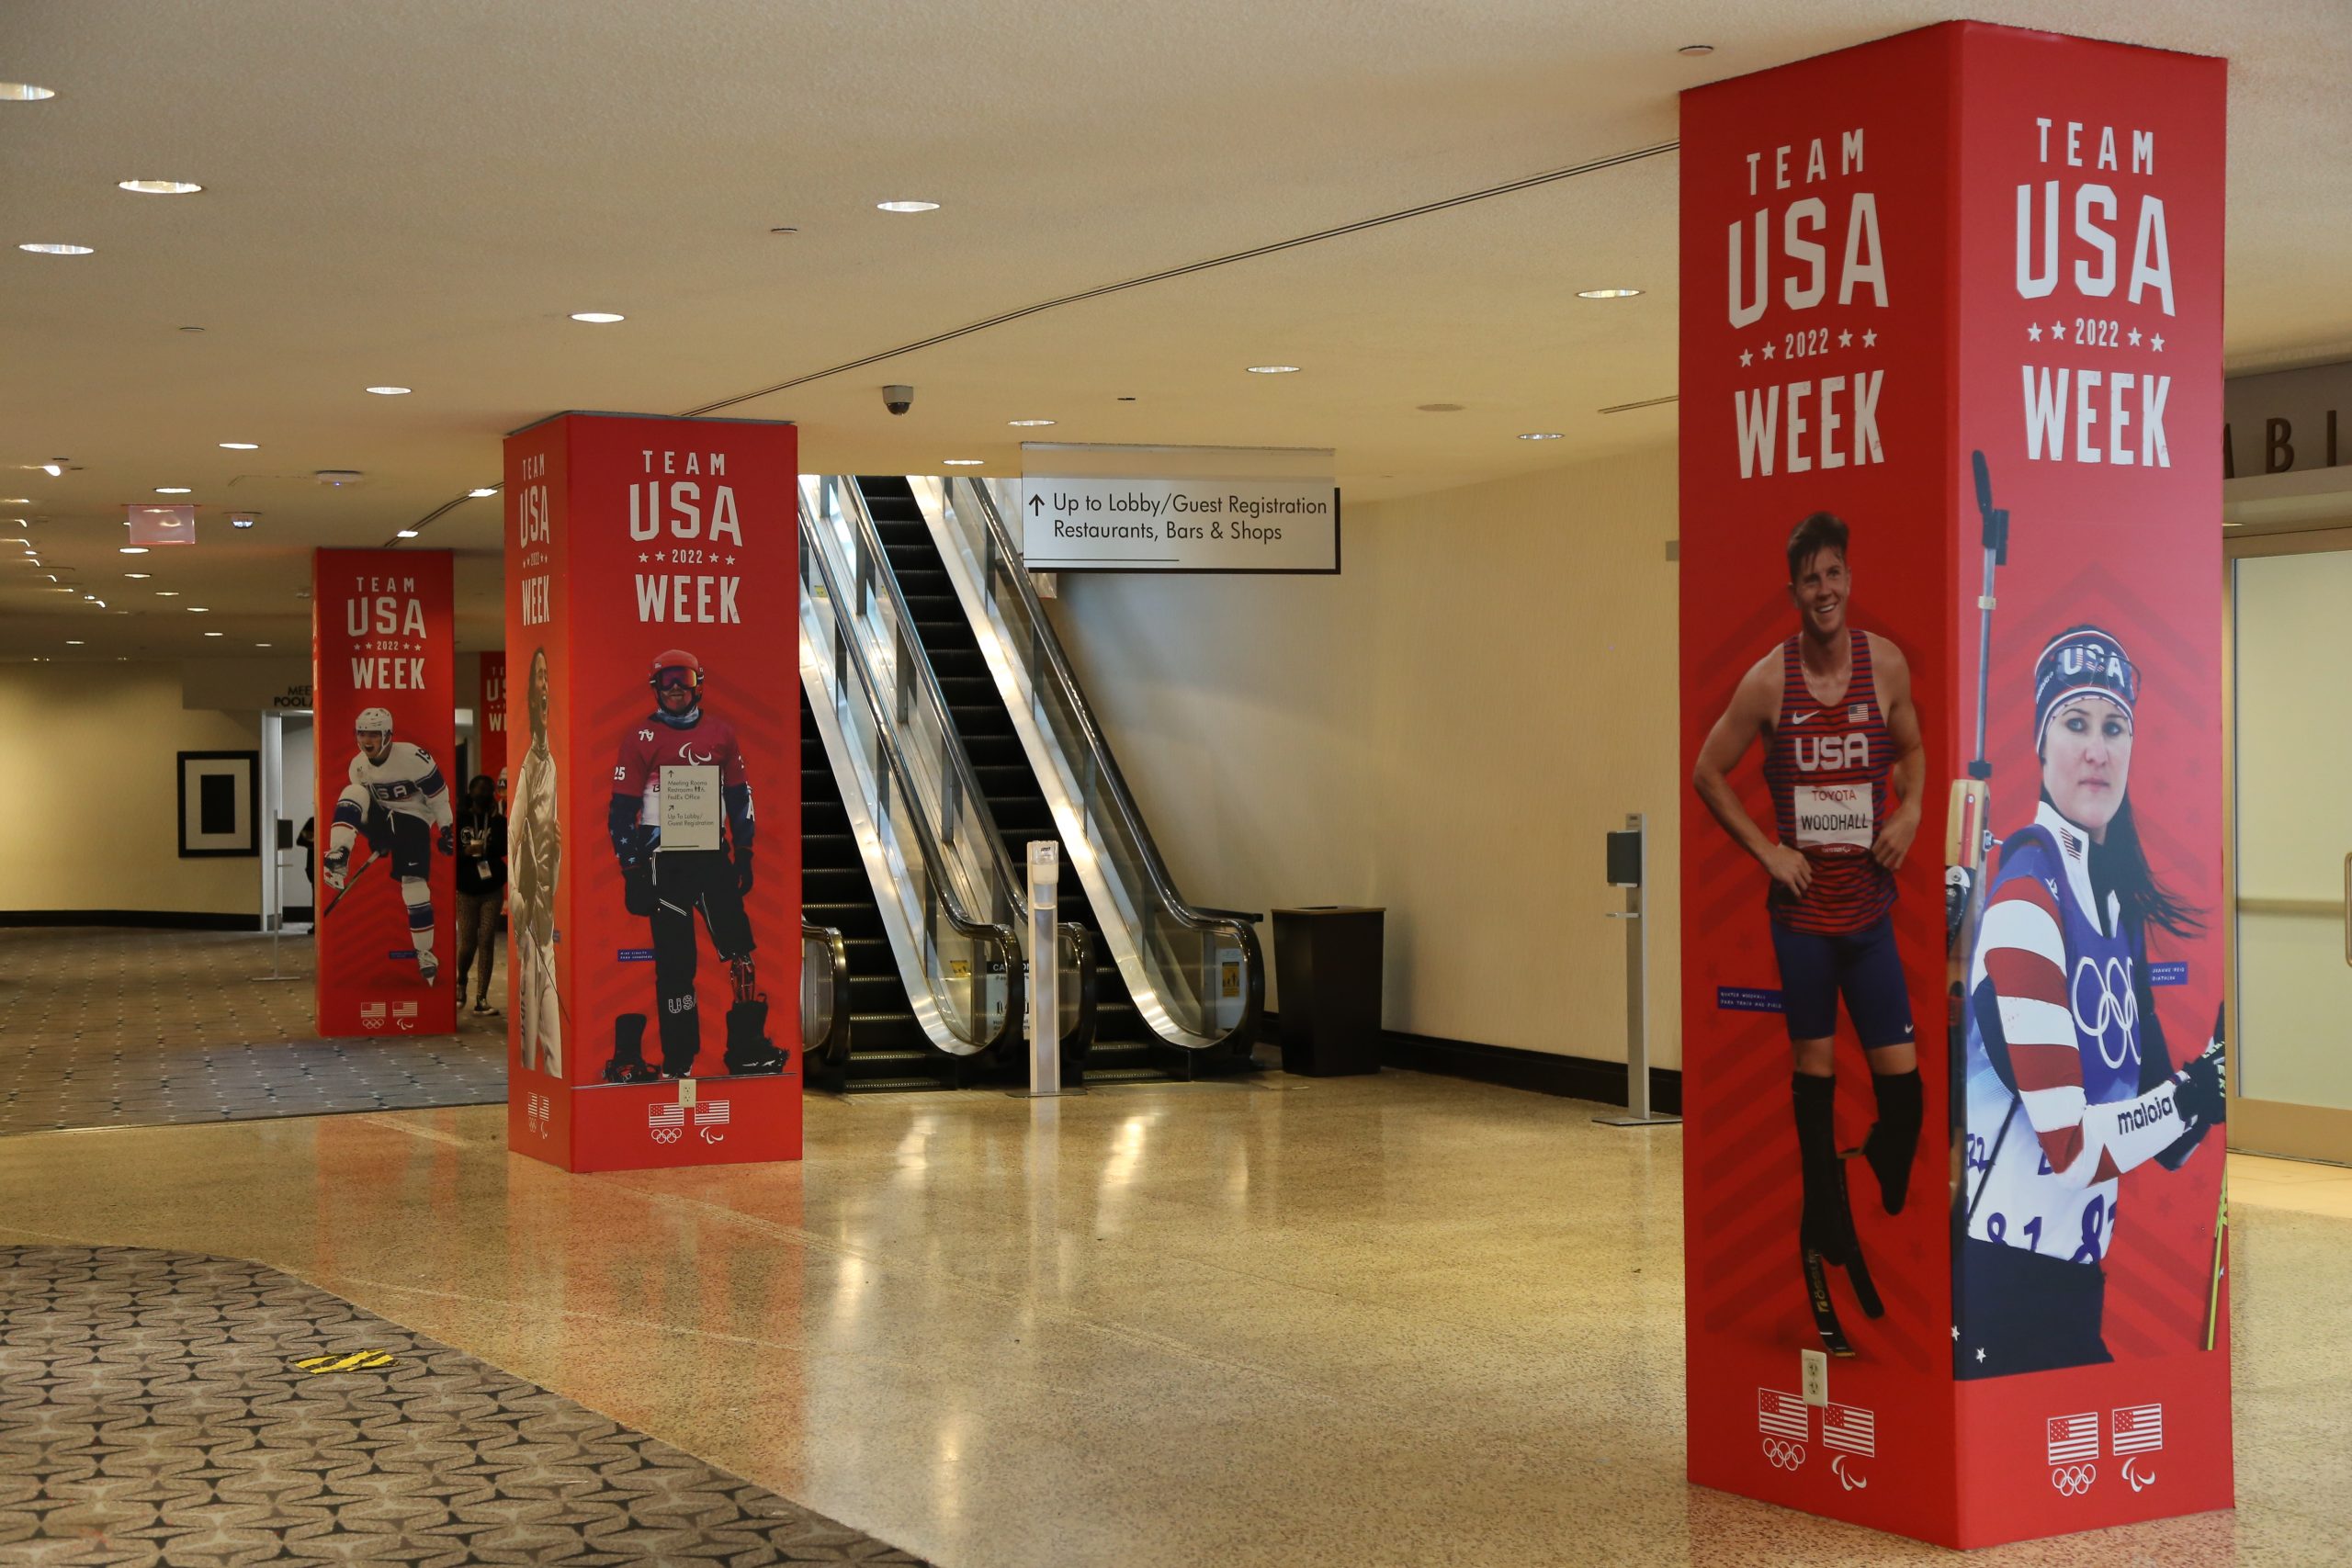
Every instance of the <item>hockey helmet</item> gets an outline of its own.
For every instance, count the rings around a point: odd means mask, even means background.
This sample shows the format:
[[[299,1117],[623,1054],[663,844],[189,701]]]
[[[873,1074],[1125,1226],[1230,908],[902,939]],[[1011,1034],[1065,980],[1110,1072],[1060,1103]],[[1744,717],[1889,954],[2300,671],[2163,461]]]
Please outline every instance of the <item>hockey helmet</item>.
[[[705,678],[704,669],[694,654],[681,649],[672,649],[662,653],[655,659],[649,684],[658,693],[664,689],[683,686],[698,696]]]
[[[379,757],[383,750],[390,744],[394,729],[393,717],[387,709],[378,706],[365,709],[356,720],[354,728],[363,749],[372,759]]]

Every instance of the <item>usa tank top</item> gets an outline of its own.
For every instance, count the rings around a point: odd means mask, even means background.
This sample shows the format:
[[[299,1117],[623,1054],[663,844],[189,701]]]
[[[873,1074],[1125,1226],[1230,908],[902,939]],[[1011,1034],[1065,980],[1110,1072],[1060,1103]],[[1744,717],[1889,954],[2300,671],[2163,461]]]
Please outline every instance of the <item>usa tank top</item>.
[[[1851,667],[1849,683],[1838,703],[1822,703],[1807,689],[1797,636],[1783,644],[1783,682],[1778,719],[1764,767],[1776,813],[1780,841],[1802,852],[1813,864],[1809,887],[1801,898],[1792,897],[1775,882],[1769,896],[1771,919],[1792,930],[1834,935],[1860,930],[1885,915],[1896,897],[1894,878],[1869,852],[1886,814],[1894,747],[1875,687],[1869,639],[1861,630],[1849,627]]]

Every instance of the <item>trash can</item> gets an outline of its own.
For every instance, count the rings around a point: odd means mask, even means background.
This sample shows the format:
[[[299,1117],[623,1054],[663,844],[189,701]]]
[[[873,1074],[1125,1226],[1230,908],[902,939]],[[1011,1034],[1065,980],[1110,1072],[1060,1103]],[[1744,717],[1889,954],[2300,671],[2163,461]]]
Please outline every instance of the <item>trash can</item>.
[[[1379,1070],[1385,908],[1312,906],[1272,910],[1282,1064],[1284,1072],[1307,1076],[1337,1076],[1370,1073]]]

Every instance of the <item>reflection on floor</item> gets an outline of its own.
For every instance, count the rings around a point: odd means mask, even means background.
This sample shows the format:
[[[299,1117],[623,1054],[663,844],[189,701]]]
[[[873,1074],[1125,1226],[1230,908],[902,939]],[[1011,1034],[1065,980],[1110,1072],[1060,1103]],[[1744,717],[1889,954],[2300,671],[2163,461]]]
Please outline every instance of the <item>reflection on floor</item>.
[[[10,1047],[10,1073],[0,1084],[0,1133],[197,1122],[504,1102],[506,1093],[503,1019],[469,1019],[458,1036],[319,1040],[314,1032],[314,955],[309,938],[295,932],[277,941],[249,933],[17,927],[0,931],[0,1036]]]
[[[572,1178],[504,1152],[502,1112],[485,1109],[0,1139],[0,1242],[90,1241],[249,1257],[279,1267],[814,1509],[951,1568],[1522,1564],[1815,1564],[1943,1561],[1949,1554],[1689,1487],[1681,1478],[1680,1131],[1596,1128],[1589,1105],[1392,1072],[1377,1078],[1144,1087],[1034,1104],[988,1093],[808,1102],[808,1161],[803,1166]],[[2239,1199],[2233,1232],[2240,1511],[1978,1553],[1976,1564],[2315,1564],[2352,1561],[2352,1499],[2340,1484],[2352,1396],[2352,1224]]]

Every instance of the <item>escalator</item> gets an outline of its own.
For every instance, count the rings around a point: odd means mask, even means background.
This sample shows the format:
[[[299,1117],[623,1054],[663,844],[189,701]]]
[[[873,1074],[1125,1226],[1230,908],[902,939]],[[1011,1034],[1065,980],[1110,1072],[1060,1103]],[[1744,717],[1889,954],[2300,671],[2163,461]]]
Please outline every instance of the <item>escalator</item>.
[[[842,508],[839,486],[804,478],[800,513],[799,652],[803,705],[803,895],[807,919],[840,931],[849,998],[846,1046],[809,1064],[810,1084],[837,1090],[940,1088],[1011,1075],[1023,1053],[1025,900],[942,693],[914,637],[911,616],[860,513]],[[1091,936],[1082,925],[1060,931],[1057,1016],[1065,1052],[1082,1052],[1094,1026]]]
[[[1185,1073],[1249,1067],[1263,1014],[1264,967],[1252,913],[1195,906],[1180,895],[1035,591],[1004,512],[1018,494],[970,478],[916,477],[870,482],[876,505],[888,509],[887,547],[924,641],[963,725],[991,747],[989,788],[1004,792],[998,818],[1009,839],[1051,826],[1061,845],[1066,885],[1074,880],[1084,900],[1064,897],[1063,909],[1090,908],[1107,968],[1098,978],[1098,1007],[1108,1016],[1107,998],[1119,997],[1116,1027],[1171,1050]],[[1017,741],[1027,777],[1018,781],[1001,761],[1003,726]],[[905,516],[910,500],[919,523]]]
[[[1023,865],[1030,841],[1057,838],[1051,811],[925,523],[912,489],[901,476],[866,476],[855,481],[937,682],[1012,864]],[[1182,1056],[1160,1045],[1138,1013],[1105,943],[1096,951],[1095,1032],[1091,1049],[1076,1058],[1064,1052],[1064,1081],[1098,1081],[1182,1070]],[[1063,852],[1059,908],[1068,920],[1087,908],[1085,891],[1069,853]]]

